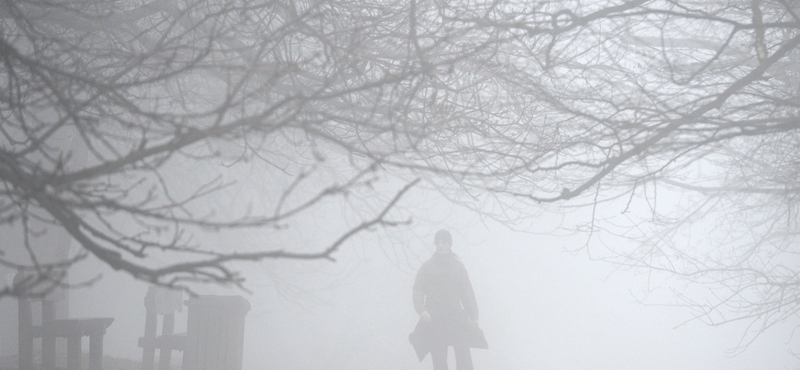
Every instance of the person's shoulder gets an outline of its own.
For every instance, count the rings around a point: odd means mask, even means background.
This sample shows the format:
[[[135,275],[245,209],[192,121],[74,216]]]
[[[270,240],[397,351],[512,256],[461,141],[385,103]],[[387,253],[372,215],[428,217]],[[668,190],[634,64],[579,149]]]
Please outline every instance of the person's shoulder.
[[[457,254],[453,253],[452,256],[452,263],[459,265],[464,266],[464,265],[461,259]]]
[[[442,265],[441,261],[438,259],[436,255],[434,255],[429,258],[423,262],[419,269],[419,272],[424,272],[441,269],[441,265]]]
[[[420,267],[420,271],[424,269],[429,269],[433,266],[435,262],[433,257],[431,257],[424,261]]]

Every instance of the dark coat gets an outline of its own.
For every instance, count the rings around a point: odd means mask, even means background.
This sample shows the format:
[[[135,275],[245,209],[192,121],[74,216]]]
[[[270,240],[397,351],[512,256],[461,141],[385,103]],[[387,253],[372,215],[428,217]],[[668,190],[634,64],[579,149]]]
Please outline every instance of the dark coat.
[[[476,299],[465,267],[454,253],[437,253],[422,265],[416,277],[413,289],[413,302],[418,315],[427,310],[431,316],[430,322],[426,322],[420,319],[414,331],[408,336],[421,362],[433,346],[447,346],[452,345],[476,348],[489,348],[482,331],[475,323],[478,319],[478,311]]]

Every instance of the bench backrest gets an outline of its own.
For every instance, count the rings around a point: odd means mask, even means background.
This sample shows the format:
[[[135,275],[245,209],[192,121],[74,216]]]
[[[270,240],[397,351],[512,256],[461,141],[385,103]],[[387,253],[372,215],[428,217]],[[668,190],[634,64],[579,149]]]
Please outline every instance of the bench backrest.
[[[183,307],[183,295],[182,291],[171,290],[156,286],[150,286],[145,297],[146,317],[144,338],[153,338],[157,336],[158,318],[159,315],[163,316],[161,326],[161,334],[170,334],[174,333],[174,314],[176,311],[181,312]]]

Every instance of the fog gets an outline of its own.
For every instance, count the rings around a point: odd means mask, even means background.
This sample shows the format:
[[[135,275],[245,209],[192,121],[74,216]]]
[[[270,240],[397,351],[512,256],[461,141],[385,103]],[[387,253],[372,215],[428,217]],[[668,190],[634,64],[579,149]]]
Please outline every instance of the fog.
[[[481,324],[489,343],[489,350],[471,350],[476,369],[718,369],[791,368],[797,362],[790,352],[792,324],[770,329],[739,355],[729,354],[746,331],[746,323],[711,327],[691,318],[691,314],[681,307],[650,305],[640,302],[670,303],[669,277],[622,270],[607,263],[591,260],[585,247],[586,236],[551,230],[553,218],[533,221],[531,229],[551,229],[549,233],[517,232],[451,205],[424,199],[428,207],[417,222],[393,233],[394,239],[381,232],[368,233],[346,245],[336,256],[336,261],[277,261],[240,265],[247,272],[249,292],[201,286],[199,293],[236,294],[246,297],[252,307],[246,318],[243,369],[430,369],[430,356],[419,363],[407,338],[418,319],[411,302],[411,287],[417,267],[433,252],[432,234],[440,227],[453,231],[455,252],[468,269],[480,308]],[[111,270],[94,259],[80,263],[70,278],[76,281],[102,273],[104,278],[90,287],[70,292],[70,317],[112,316],[116,319],[105,336],[105,352],[108,356],[139,360],[142,354],[136,343],[143,333],[145,284]],[[178,331],[185,330],[186,309],[176,319]],[[8,356],[12,346],[5,344],[3,355]],[[12,307],[6,299],[4,311]],[[173,359],[177,367],[181,356]],[[450,352],[450,367],[455,366]]]
[[[419,362],[408,336],[426,313],[412,304],[412,287],[420,267],[434,254],[434,235],[441,229],[453,233],[453,250],[469,274],[489,348],[471,350],[476,369],[781,369],[798,367],[799,240],[800,149],[797,66],[800,61],[800,8],[787,2],[559,1],[198,1],[119,1],[103,2],[2,2],[0,17],[0,370],[16,367],[24,334],[18,335],[27,298],[53,297],[54,318],[113,317],[101,347],[109,363],[118,358],[140,366],[148,289],[158,286],[181,292],[182,296],[237,295],[249,301],[243,336],[243,370],[431,369],[431,355]],[[185,304],[175,318],[178,333],[193,327]],[[33,334],[35,363],[46,364],[42,341]],[[67,343],[60,338],[55,352],[62,367]]]

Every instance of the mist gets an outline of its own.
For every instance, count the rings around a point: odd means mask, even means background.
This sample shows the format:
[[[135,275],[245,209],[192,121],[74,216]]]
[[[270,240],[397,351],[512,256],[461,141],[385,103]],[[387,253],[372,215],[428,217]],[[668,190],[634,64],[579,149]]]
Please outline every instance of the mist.
[[[79,1],[0,2],[0,313],[0,369],[149,369],[156,346],[173,347],[172,367],[192,370],[201,365],[219,370],[304,369],[437,369],[446,347],[450,368],[501,369],[780,369],[797,367],[800,296],[800,125],[800,7],[786,1],[640,1],[254,0]],[[156,337],[156,316],[174,317],[175,333]]]
[[[778,328],[760,336],[745,352],[733,354],[748,325],[709,327],[671,302],[672,296],[663,290],[670,286],[669,276],[629,271],[591,258],[585,247],[586,235],[552,231],[553,218],[536,220],[532,230],[550,230],[546,233],[513,231],[502,225],[476,217],[473,213],[422,196],[417,200],[426,205],[418,220],[390,237],[380,232],[366,234],[336,254],[336,261],[259,263],[240,266],[248,275],[247,290],[202,287],[197,293],[242,295],[252,304],[246,320],[242,369],[430,369],[430,357],[419,363],[407,338],[418,319],[411,302],[411,287],[417,267],[433,253],[433,233],[440,228],[450,229],[455,237],[453,249],[467,267],[476,294],[481,315],[481,324],[489,343],[489,350],[472,349],[475,368],[546,369],[664,369],[687,368],[723,369],[790,368],[797,361],[790,351],[791,327]],[[104,278],[91,286],[70,292],[70,317],[115,317],[105,337],[105,355],[139,361],[142,353],[136,344],[144,329],[144,298],[147,286],[96,261],[83,261],[70,277],[77,282],[101,272]],[[176,317],[177,332],[186,331],[186,309]],[[13,321],[5,317],[3,333],[14,333]],[[4,312],[14,312],[13,301],[5,300]],[[4,357],[15,346],[4,343]],[[180,366],[180,355],[173,355],[173,366]],[[307,235],[307,239],[324,239],[325,235]],[[451,350],[449,362],[455,364]]]

